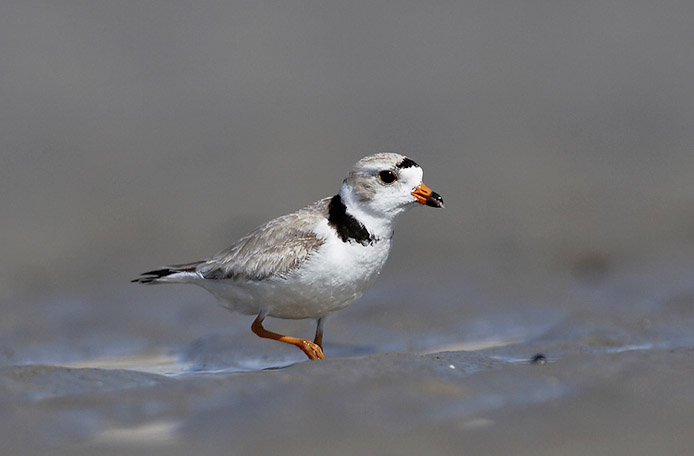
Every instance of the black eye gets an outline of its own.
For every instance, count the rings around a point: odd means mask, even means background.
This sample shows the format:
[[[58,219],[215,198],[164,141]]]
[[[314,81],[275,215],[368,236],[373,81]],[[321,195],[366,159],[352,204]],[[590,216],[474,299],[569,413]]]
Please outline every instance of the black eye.
[[[397,179],[395,173],[389,170],[386,170],[379,172],[378,176],[381,181],[386,184],[390,184],[394,183]]]

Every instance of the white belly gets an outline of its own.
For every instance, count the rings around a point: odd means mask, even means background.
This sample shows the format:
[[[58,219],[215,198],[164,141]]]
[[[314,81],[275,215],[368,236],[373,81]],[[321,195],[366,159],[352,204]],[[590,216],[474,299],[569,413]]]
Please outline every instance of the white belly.
[[[374,281],[380,272],[388,256],[392,240],[387,239],[365,246],[358,243],[346,243],[332,236],[299,268],[285,278],[276,278],[254,282],[241,282],[233,280],[205,280],[198,283],[219,298],[224,306],[231,310],[254,315],[266,308],[269,316],[288,319],[318,318],[345,307],[360,297],[363,293]]]

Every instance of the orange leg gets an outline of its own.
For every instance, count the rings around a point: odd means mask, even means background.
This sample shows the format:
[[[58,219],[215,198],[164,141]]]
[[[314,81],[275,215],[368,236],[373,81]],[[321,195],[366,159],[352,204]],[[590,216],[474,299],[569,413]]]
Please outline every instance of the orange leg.
[[[323,326],[324,322],[323,318],[318,318],[317,323],[316,331],[314,341],[315,344],[322,348],[323,330]]]
[[[267,338],[294,345],[301,349],[310,360],[321,359],[325,359],[325,356],[319,343],[315,343],[305,339],[282,335],[267,330],[261,325],[266,315],[261,312],[252,324],[252,331],[260,337]]]

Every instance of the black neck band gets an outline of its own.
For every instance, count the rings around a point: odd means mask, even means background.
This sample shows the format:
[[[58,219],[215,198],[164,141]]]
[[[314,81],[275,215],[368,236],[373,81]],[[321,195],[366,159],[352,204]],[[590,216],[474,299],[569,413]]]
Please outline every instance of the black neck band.
[[[336,232],[343,242],[353,241],[365,245],[371,244],[375,239],[359,221],[351,215],[346,212],[346,208],[339,194],[333,197],[329,204],[329,216],[328,221],[330,226],[334,228]]]

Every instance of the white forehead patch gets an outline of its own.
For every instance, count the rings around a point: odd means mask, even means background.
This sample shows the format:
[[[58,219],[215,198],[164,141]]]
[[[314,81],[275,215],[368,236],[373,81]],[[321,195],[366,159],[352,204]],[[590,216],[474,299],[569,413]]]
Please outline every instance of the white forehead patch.
[[[411,185],[413,187],[415,187],[421,183],[423,175],[423,170],[418,166],[410,166],[412,167],[404,168],[399,170],[400,182]]]

